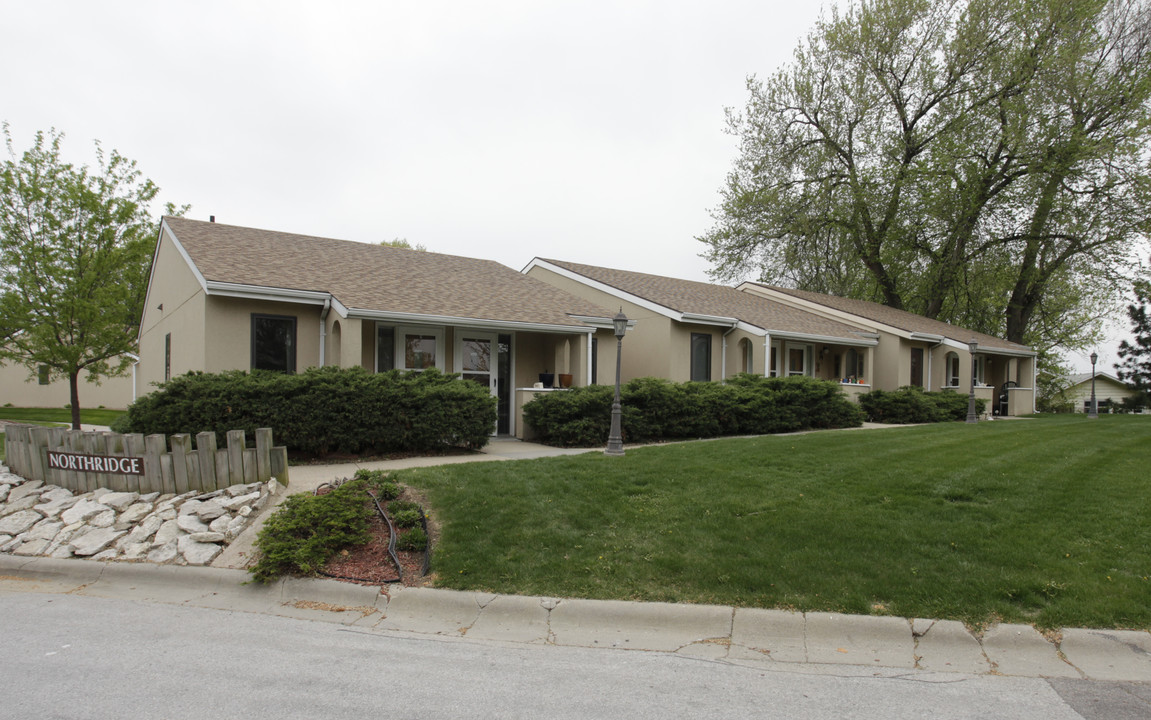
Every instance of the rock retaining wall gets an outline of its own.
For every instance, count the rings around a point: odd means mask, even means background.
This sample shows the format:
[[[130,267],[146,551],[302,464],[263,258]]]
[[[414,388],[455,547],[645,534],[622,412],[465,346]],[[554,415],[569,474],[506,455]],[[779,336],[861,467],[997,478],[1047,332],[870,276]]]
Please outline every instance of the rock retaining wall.
[[[238,484],[210,492],[162,493],[116,492],[103,488],[79,494],[38,480],[26,480],[0,465],[0,552],[26,556],[83,557],[99,560],[115,560],[194,565],[207,565],[239,534],[271,498],[284,490],[275,477],[266,482]]]

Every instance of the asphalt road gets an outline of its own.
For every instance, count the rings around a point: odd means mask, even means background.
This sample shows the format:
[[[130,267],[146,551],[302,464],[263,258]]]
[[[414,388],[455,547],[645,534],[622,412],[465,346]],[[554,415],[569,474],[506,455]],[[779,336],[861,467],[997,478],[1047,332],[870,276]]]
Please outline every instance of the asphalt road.
[[[777,670],[650,652],[508,644],[401,634],[267,615],[71,595],[0,591],[0,718],[195,718],[443,718],[885,718],[1145,718],[1151,689],[1141,685],[928,673],[876,676],[868,667],[787,665]]]

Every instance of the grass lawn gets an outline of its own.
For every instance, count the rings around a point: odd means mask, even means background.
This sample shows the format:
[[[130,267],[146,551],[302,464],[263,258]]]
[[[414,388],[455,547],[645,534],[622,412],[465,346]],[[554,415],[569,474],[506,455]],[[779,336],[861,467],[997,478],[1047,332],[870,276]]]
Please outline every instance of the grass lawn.
[[[9,420],[24,423],[43,425],[71,425],[71,410],[67,408],[32,408],[0,407],[0,420]],[[85,409],[81,408],[81,421],[86,424],[101,425],[109,425],[112,421],[126,412],[121,410],[100,409]],[[0,432],[0,460],[5,459],[5,435]]]
[[[650,600],[954,619],[976,626],[995,621],[1031,622],[1040,627],[1151,628],[1151,417],[1107,416],[1091,421],[1081,415],[1006,421],[730,439],[630,449],[622,459],[595,454],[527,461],[465,464],[403,471],[397,479],[427,492],[433,516],[444,526],[433,564],[442,587],[548,596]]]
[[[37,424],[71,424],[71,410],[67,408],[34,408],[0,407],[0,419]],[[81,408],[81,421],[86,424],[103,425],[109,425],[112,421],[126,412],[122,410],[98,409],[89,409]]]

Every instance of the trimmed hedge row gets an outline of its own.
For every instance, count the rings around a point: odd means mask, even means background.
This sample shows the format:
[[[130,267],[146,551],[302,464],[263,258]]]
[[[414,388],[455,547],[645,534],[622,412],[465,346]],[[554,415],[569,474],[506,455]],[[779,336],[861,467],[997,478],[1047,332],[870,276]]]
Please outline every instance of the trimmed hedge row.
[[[195,372],[174,378],[132,404],[115,429],[127,432],[174,434],[215,431],[222,444],[226,430],[245,430],[251,436],[258,427],[272,427],[275,440],[290,450],[319,456],[331,452],[345,453],[428,452],[449,446],[484,447],[496,422],[496,401],[485,387],[433,369],[417,373],[370,373],[362,368],[310,368],[296,375],[265,371],[229,371],[217,374]]]
[[[928,423],[966,420],[970,396],[949,390],[927,392],[917,386],[904,386],[895,391],[874,390],[859,397],[860,406],[871,421],[883,423],[902,424]],[[976,410],[981,416],[986,406],[986,400],[976,398]]]
[[[859,408],[842,394],[837,383],[803,377],[771,378],[742,374],[729,379],[727,383],[675,383],[655,378],[636,379],[621,387],[622,433],[625,441],[630,443],[678,439],[778,433],[809,429],[859,427],[863,419]],[[524,419],[537,433],[539,441],[550,445],[588,447],[606,443],[610,430],[610,416],[614,387],[595,385],[539,395],[524,406]]]

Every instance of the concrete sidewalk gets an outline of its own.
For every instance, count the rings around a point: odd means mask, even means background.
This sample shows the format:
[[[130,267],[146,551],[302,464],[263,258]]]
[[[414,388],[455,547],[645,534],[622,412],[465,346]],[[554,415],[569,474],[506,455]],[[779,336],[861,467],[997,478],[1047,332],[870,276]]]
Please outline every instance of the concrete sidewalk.
[[[957,622],[710,606],[509,596],[433,589],[389,587],[387,591],[324,579],[287,578],[267,585],[249,584],[246,571],[222,568],[100,562],[0,555],[0,595],[16,592],[64,593],[260,613],[338,623],[381,634],[428,634],[462,640],[664,652],[743,665],[788,667],[902,677],[911,671],[926,679],[936,674],[997,675],[1151,683],[1151,632],[1068,629],[1047,638],[1028,625],[997,625],[977,637]]]

